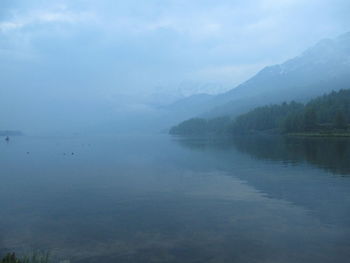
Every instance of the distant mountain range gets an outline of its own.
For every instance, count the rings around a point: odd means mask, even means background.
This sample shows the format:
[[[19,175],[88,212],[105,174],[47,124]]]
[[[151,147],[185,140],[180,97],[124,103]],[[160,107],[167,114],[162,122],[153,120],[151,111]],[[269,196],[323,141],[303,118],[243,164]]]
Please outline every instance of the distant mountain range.
[[[180,112],[179,116],[187,118],[198,116],[210,118],[220,116],[229,116],[234,117],[258,106],[275,103],[279,103],[293,100],[301,102],[305,102],[312,98],[331,91],[350,88],[350,32],[335,39],[326,39],[321,41],[297,57],[280,64],[267,67],[248,80],[237,87],[227,92],[215,96],[209,95],[195,95],[179,101],[167,107],[167,110],[174,112]]]

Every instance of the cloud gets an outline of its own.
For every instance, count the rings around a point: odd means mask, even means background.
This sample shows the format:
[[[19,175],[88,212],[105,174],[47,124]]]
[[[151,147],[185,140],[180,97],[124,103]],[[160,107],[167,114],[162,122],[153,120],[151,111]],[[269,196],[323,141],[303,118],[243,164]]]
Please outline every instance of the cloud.
[[[93,14],[86,12],[73,12],[69,10],[64,6],[60,6],[47,10],[32,10],[25,14],[16,14],[10,19],[6,21],[0,22],[0,31],[6,32],[14,30],[22,29],[26,27],[32,27],[36,26],[39,27],[43,25],[52,24],[61,24],[59,23],[75,24],[93,19]]]

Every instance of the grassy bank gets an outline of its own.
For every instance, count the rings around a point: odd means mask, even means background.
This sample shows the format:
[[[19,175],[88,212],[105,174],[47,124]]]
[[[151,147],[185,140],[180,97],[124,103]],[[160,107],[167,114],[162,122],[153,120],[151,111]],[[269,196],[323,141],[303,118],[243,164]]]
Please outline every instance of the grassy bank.
[[[50,260],[49,253],[43,253],[35,252],[30,255],[21,257],[19,257],[14,253],[9,253],[3,257],[0,261],[0,263],[50,263]]]

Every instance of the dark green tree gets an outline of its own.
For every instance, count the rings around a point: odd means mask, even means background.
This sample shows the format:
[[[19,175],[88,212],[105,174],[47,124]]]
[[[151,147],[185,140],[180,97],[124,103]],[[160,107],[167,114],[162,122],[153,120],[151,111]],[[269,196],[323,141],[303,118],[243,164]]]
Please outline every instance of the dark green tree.
[[[346,129],[347,127],[347,121],[345,116],[343,112],[339,111],[336,114],[334,121],[334,124],[335,128],[340,129]]]
[[[306,131],[312,131],[316,129],[317,127],[317,115],[315,109],[311,108],[308,108],[304,113],[304,117],[303,122],[305,132]]]

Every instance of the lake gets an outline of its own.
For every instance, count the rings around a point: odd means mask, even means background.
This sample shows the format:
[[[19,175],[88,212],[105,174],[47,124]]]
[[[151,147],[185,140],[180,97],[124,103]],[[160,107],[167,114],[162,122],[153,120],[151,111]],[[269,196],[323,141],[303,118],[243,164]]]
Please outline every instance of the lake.
[[[117,136],[13,137],[8,144],[1,138],[0,151],[0,254],[12,251],[27,253],[38,249],[51,252],[53,259],[80,263],[109,262],[229,262],[258,263],[297,262],[348,262],[350,257],[350,139],[272,137],[266,136],[219,139],[211,138],[183,138],[164,135],[115,135]]]

